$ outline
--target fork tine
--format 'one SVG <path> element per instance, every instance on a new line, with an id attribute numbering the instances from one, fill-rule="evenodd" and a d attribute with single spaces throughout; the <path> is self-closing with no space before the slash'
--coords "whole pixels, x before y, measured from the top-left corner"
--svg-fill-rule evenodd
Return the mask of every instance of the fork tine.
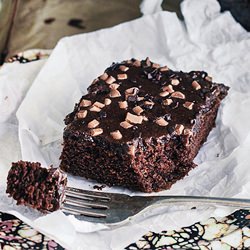
<path id="1" fill-rule="evenodd" d="M 83 200 L 77 198 L 73 198 L 68 196 L 66 196 L 66 204 L 78 206 L 88 208 L 98 209 L 102 209 L 105 210 L 109 208 L 107 205 L 104 205 L 96 203 L 87 202 Z"/>
<path id="2" fill-rule="evenodd" d="M 83 190 L 71 187 L 67 187 L 65 191 L 66 198 L 62 209 L 63 213 L 75 215 L 77 219 L 91 222 L 100 223 L 113 223 L 121 221 L 134 214 L 134 209 L 130 209 L 127 205 L 126 207 L 125 204 L 129 203 L 130 196 L 122 194 L 116 194 L 101 192 L 96 192 L 87 190 Z"/>
<path id="3" fill-rule="evenodd" d="M 101 193 L 97 192 L 83 190 L 69 187 L 67 187 L 66 190 L 66 195 L 69 196 L 77 198 L 80 198 L 88 200 L 99 199 L 103 201 L 110 201 L 111 199 L 110 197 Z"/>
<path id="4" fill-rule="evenodd" d="M 62 209 L 64 212 L 77 215 L 83 215 L 88 217 L 99 218 L 106 218 L 107 216 L 106 214 L 102 213 L 97 213 L 84 210 L 79 208 L 80 207 L 67 206 L 67 204 L 64 204 L 63 208 Z"/>

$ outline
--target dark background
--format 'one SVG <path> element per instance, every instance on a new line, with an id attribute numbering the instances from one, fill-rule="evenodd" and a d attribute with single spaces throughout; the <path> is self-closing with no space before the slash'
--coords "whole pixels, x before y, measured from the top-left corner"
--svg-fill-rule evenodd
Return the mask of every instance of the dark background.
<path id="1" fill-rule="evenodd" d="M 2 63 L 6 57 L 11 56 L 18 52 L 25 50 L 34 48 L 47 49 L 52 49 L 60 38 L 65 36 L 97 30 L 101 28 L 110 27 L 123 22 L 135 19 L 141 16 L 139 7 L 141 0 L 48 0 L 0 0 L 2 4 L 2 8 L 0 11 L 0 60 Z M 229 10 L 237 21 L 247 30 L 250 31 L 250 0 L 219 0 L 221 7 L 221 11 Z M 176 12 L 179 18 L 184 20 L 180 10 L 180 4 L 182 0 L 164 0 L 162 6 L 164 10 Z"/>

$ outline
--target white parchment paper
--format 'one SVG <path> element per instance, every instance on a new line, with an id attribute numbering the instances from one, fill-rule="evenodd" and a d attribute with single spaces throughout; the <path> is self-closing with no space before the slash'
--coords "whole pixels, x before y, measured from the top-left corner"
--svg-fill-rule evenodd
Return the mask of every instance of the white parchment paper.
<path id="1" fill-rule="evenodd" d="M 211 132 L 207 141 L 202 148 L 195 160 L 200 166 L 190 172 L 189 176 L 178 182 L 169 190 L 157 194 L 178 194 L 241 197 L 249 198 L 250 178 L 249 168 L 250 154 L 250 71 L 250 36 L 232 17 L 229 12 L 221 13 L 219 5 L 216 0 L 186 0 L 182 5 L 182 11 L 185 18 L 185 23 L 181 22 L 175 14 L 161 11 L 152 15 L 150 14 L 139 19 L 110 28 L 91 33 L 64 38 L 58 44 L 30 87 L 16 114 L 18 121 L 18 140 L 16 127 L 11 127 L 5 122 L 1 124 L 11 136 L 6 141 L 6 132 L 0 133 L 0 148 L 12 145 L 7 151 L 14 150 L 20 150 L 20 157 L 24 160 L 39 161 L 46 166 L 53 164 L 58 167 L 64 126 L 63 121 L 66 114 L 72 111 L 75 104 L 86 91 L 87 87 L 95 77 L 101 74 L 113 61 L 118 62 L 132 57 L 143 59 L 148 56 L 154 61 L 178 70 L 188 71 L 195 70 L 204 70 L 213 76 L 214 81 L 222 82 L 231 87 L 228 96 L 221 106 L 216 123 L 216 128 Z M 14 206 L 10 199 L 1 191 L 1 196 L 0 207 L 4 207 L 6 211 L 13 210 L 22 214 L 36 227 L 57 239 L 70 249 L 119 249 L 136 240 L 143 234 L 150 230 L 159 231 L 186 225 L 214 214 L 224 215 L 228 210 L 199 209 L 198 211 L 188 210 L 182 207 L 162 208 L 147 213 L 119 227 L 114 228 L 76 220 L 73 216 L 67 217 L 60 212 L 42 217 L 30 210 Z M 69 185 L 93 190 L 94 182 L 69 176 Z M 58 230 L 57 223 L 63 224 L 72 226 L 67 232 L 67 238 Z M 107 188 L 102 191 L 115 192 L 121 192 L 133 195 L 135 193 L 123 188 Z M 4 163 L 12 161 L 11 154 L 6 154 L 8 158 Z M 3 170 L 7 173 L 9 166 L 4 165 Z M 1 178 L 1 183 L 5 182 L 6 175 Z M 41 68 L 31 71 L 37 73 Z M 1 190 L 6 187 L 2 183 Z M 8 75 L 6 80 L 15 73 Z"/>

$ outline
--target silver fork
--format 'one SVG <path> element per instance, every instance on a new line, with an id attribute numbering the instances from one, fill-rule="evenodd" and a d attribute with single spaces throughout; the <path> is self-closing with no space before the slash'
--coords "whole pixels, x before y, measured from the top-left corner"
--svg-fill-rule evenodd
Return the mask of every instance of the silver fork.
<path id="1" fill-rule="evenodd" d="M 228 206 L 230 207 L 250 209 L 250 199 L 221 198 L 217 197 L 188 196 L 131 196 L 123 194 L 88 191 L 70 187 L 66 187 L 66 200 L 62 208 L 63 212 L 75 215 L 78 219 L 92 222 L 105 223 L 109 224 L 123 221 L 137 214 L 143 210 L 153 205 L 187 204 L 189 203 L 193 204 L 204 204 Z"/>

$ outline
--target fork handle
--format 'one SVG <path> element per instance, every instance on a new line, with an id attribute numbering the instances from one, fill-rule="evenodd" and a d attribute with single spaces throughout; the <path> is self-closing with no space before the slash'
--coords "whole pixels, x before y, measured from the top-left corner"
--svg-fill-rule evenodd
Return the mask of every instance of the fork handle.
<path id="1" fill-rule="evenodd" d="M 250 210 L 250 199 L 229 198 L 214 197 L 196 196 L 150 196 L 146 198 L 152 197 L 149 199 L 150 205 L 151 205 L 159 203 L 165 203 L 169 204 L 169 203 L 173 204 L 184 203 L 182 204 L 191 203 L 199 203 L 215 205 L 219 205 L 231 207 L 249 208 Z"/>

